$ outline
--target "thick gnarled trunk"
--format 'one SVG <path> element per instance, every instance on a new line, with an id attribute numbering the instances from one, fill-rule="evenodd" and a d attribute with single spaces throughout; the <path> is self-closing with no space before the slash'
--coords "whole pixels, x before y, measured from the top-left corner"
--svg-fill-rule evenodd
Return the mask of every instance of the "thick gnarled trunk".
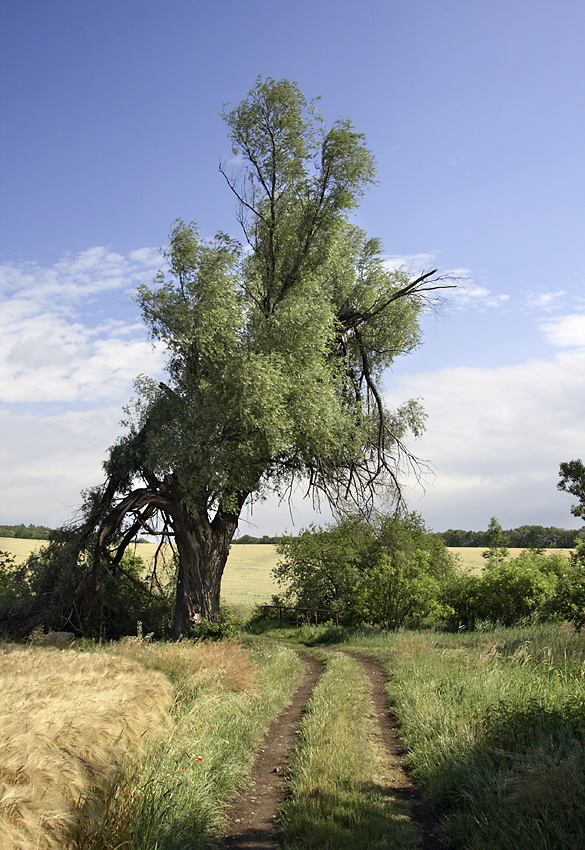
<path id="1" fill-rule="evenodd" d="M 175 640 L 189 635 L 193 626 L 199 617 L 212 621 L 216 620 L 219 612 L 221 580 L 229 552 L 230 543 L 237 526 L 237 521 L 226 521 L 218 516 L 211 524 L 207 519 L 202 520 L 183 510 L 174 520 L 175 540 L 179 557 L 179 567 L 174 615 L 171 636 Z"/>

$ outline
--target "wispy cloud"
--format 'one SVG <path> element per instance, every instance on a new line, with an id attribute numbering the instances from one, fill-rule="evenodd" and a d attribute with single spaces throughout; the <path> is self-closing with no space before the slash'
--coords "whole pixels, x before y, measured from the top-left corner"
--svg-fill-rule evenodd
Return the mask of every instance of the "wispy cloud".
<path id="1" fill-rule="evenodd" d="M 479 285 L 472 281 L 468 269 L 456 269 L 449 272 L 450 276 L 458 283 L 449 296 L 449 303 L 459 310 L 473 310 L 482 312 L 488 310 L 498 309 L 507 306 L 510 301 L 510 296 L 504 293 L 496 294 L 487 288 Z"/>
<path id="2" fill-rule="evenodd" d="M 153 348 L 146 338 L 147 334 L 135 311 L 129 321 L 111 318 L 99 320 L 101 313 L 95 311 L 94 299 L 99 295 L 109 292 L 122 299 L 140 283 L 152 278 L 154 269 L 160 264 L 160 254 L 152 249 L 143 249 L 125 257 L 102 248 L 96 248 L 65 258 L 49 268 L 35 264 L 0 266 L 0 307 L 3 319 L 3 333 L 0 342 L 0 401 L 11 403 L 22 402 L 68 402 L 113 399 L 128 391 L 134 376 L 140 372 L 158 371 L 162 366 L 163 353 L 160 348 Z"/>
<path id="3" fill-rule="evenodd" d="M 525 300 L 524 309 L 528 311 L 532 311 L 549 312 L 556 309 L 559 309 L 566 300 L 567 294 L 567 290 L 557 290 L 559 291 L 541 292 L 533 292 L 531 291 L 524 293 Z"/>

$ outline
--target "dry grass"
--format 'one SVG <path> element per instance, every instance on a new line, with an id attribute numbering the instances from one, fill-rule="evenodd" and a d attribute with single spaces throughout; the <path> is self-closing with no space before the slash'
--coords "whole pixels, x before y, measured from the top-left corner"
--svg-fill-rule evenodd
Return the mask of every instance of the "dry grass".
<path id="1" fill-rule="evenodd" d="M 145 670 L 134 661 L 102 652 L 82 653 L 35 647 L 24 648 L 7 646 L 0 647 L 0 848 L 6 850 L 64 850 L 80 823 L 99 816 L 100 800 L 128 757 L 141 751 L 147 735 L 165 728 L 173 693 L 172 685 L 159 671 Z"/>
<path id="2" fill-rule="evenodd" d="M 111 645 L 111 651 L 151 669 L 162 672 L 181 689 L 193 692 L 210 685 L 234 692 L 245 691 L 252 692 L 256 681 L 257 667 L 249 654 L 236 641 L 202 642 L 156 643 L 130 637 Z"/>

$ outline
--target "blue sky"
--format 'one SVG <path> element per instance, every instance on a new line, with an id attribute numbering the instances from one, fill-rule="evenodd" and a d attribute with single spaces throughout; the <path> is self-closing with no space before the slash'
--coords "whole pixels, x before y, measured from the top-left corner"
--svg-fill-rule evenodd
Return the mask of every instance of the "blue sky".
<path id="1" fill-rule="evenodd" d="M 328 122 L 348 115 L 365 135 L 378 164 L 378 185 L 368 192 L 356 217 L 361 227 L 381 238 L 390 263 L 457 273 L 462 285 L 448 296 L 441 314 L 424 317 L 424 345 L 385 377 L 390 401 L 422 396 L 429 417 L 426 435 L 411 448 L 435 468 L 425 488 L 409 490 L 410 505 L 434 528 L 484 528 L 494 514 L 505 528 L 527 523 L 578 526 L 569 513 L 571 497 L 556 490 L 559 462 L 585 454 L 585 155 L 585 4 L 580 0 L 396 0 L 265 2 L 211 4 L 186 0 L 2 1 L 0 98 L 1 102 L 0 294 L 3 332 L 0 342 L 0 522 L 61 523 L 79 505 L 79 491 L 100 481 L 105 450 L 115 439 L 135 374 L 159 370 L 163 353 L 152 349 L 130 295 L 135 285 L 153 278 L 172 222 L 178 217 L 196 221 L 204 235 L 223 229 L 238 237 L 233 200 L 217 167 L 231 153 L 220 114 L 223 103 L 238 104 L 260 75 L 295 80 L 307 96 L 322 96 L 318 107 Z M 293 528 L 289 510 L 270 501 L 257 507 L 242 531 L 264 534 Z M 296 528 L 315 518 L 307 505 L 296 499 L 294 520 Z"/>

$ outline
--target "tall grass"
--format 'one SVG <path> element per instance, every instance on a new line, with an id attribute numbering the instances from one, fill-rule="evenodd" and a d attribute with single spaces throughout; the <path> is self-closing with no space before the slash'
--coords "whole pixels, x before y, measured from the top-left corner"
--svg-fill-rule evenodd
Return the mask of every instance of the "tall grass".
<path id="1" fill-rule="evenodd" d="M 72 651 L 3 645 L 0 649 L 0 847 L 6 850 L 59 850 L 69 845 L 74 833 L 82 828 L 91 828 L 101 817 L 101 802 L 109 786 L 126 762 L 143 751 L 147 735 L 165 730 L 173 689 L 162 673 L 147 670 L 133 661 L 100 653 L 82 654 Z"/>
<path id="2" fill-rule="evenodd" d="M 406 850 L 420 846 L 416 829 L 409 817 L 407 805 L 399 796 L 405 780 L 401 773 L 389 771 L 385 757 L 378 748 L 372 722 L 368 682 L 355 661 L 342 654 L 328 656 L 326 672 L 318 683 L 308 704 L 296 753 L 292 761 L 291 797 L 281 815 L 288 846 L 300 850 L 386 850 L 393 848 Z"/>
<path id="3" fill-rule="evenodd" d="M 270 722 L 286 704 L 302 676 L 302 666 L 294 653 L 284 647 L 266 644 L 246 652 L 236 643 L 155 645 L 136 640 L 125 642 L 114 649 L 164 671 L 173 680 L 176 690 L 176 700 L 171 711 L 172 727 L 162 743 L 150 749 L 133 774 L 117 786 L 109 801 L 109 812 L 98 828 L 79 841 L 79 848 L 85 850 L 176 850 L 207 845 L 220 833 L 228 802 L 243 784 L 255 750 Z"/>
<path id="4" fill-rule="evenodd" d="M 494 629 L 453 634 L 428 631 L 387 633 L 382 631 L 317 628 L 299 630 L 299 637 L 311 645 L 339 643 L 345 648 L 358 647 L 378 656 L 388 670 L 390 702 L 401 723 L 401 732 L 414 777 L 438 811 L 445 832 L 453 847 L 469 850 L 572 850 L 585 846 L 585 635 L 566 624 L 546 624 L 534 627 Z"/>
<path id="5" fill-rule="evenodd" d="M 391 697 L 400 718 L 402 735 L 409 750 L 414 774 L 443 815 L 443 823 L 455 846 L 469 850 L 503 850 L 514 846 L 515 850 L 577 850 L 585 845 L 585 638 L 566 627 L 550 626 L 531 629 L 498 630 L 488 635 L 434 636 L 422 633 L 398 636 L 388 667 L 391 678 Z"/>

